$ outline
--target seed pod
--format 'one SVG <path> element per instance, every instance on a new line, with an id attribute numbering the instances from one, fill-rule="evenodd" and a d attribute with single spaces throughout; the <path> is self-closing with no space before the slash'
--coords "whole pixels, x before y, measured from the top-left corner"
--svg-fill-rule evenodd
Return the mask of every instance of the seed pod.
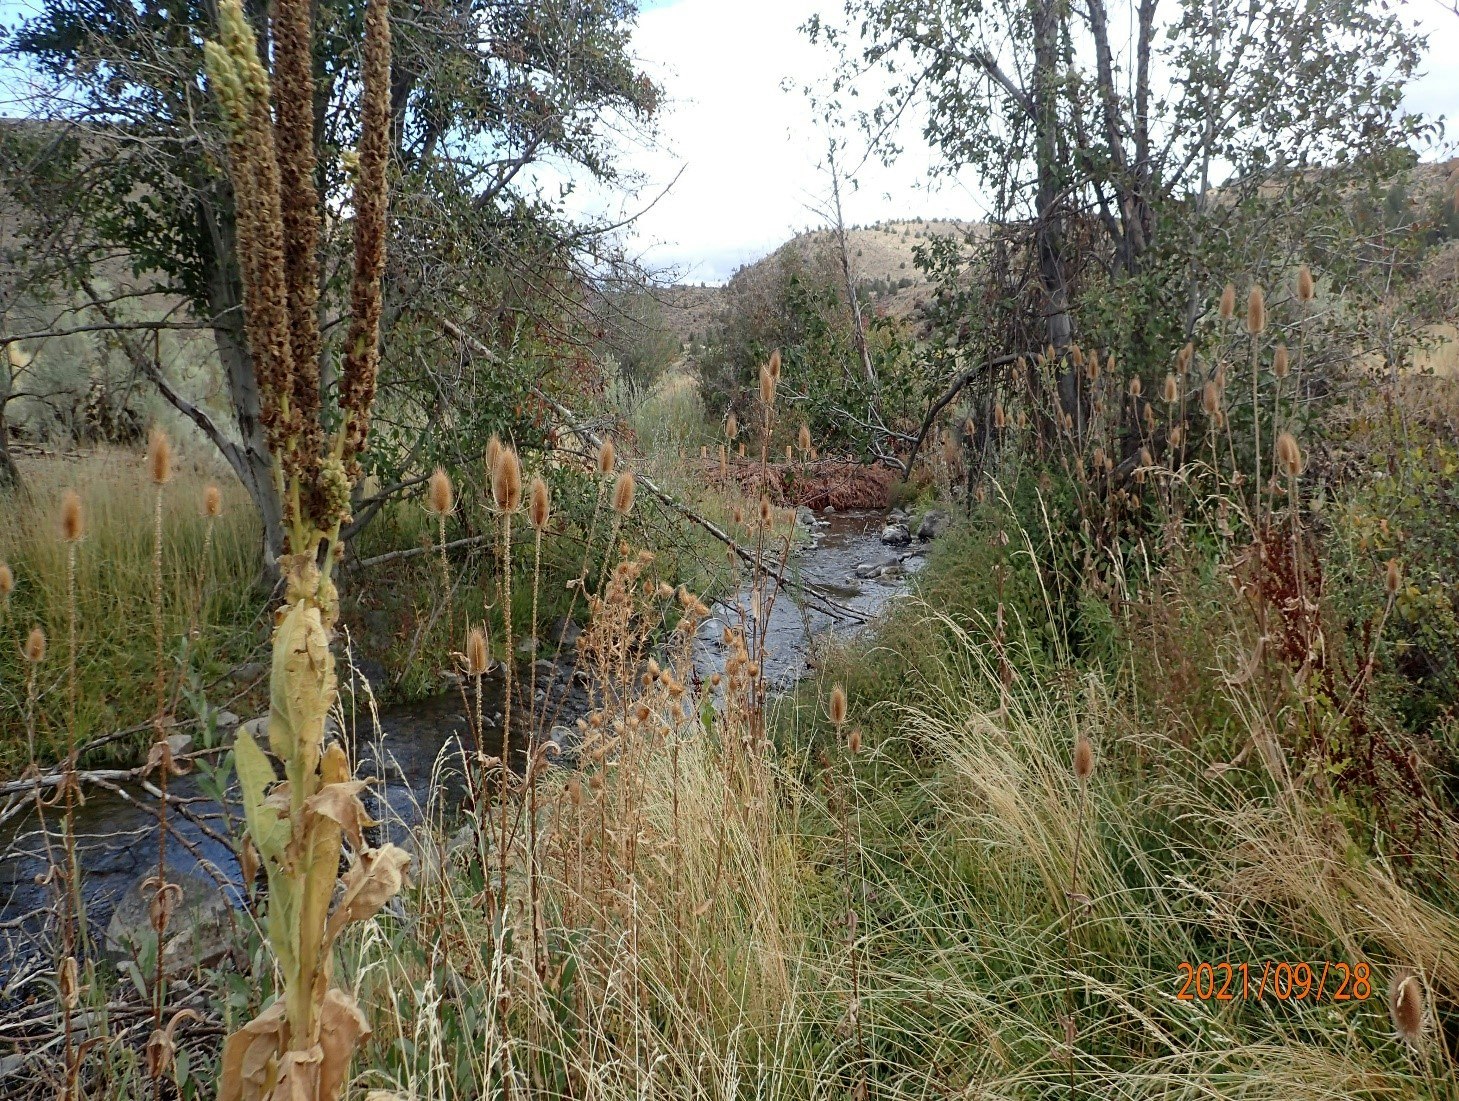
<path id="1" fill-rule="evenodd" d="M 499 512 L 514 513 L 519 509 L 521 501 L 521 468 L 516 452 L 512 447 L 502 446 L 497 463 L 492 472 L 492 493 L 494 502 Z"/>
<path id="2" fill-rule="evenodd" d="M 634 500 L 636 484 L 633 474 L 629 471 L 625 471 L 619 477 L 615 485 L 613 499 L 613 509 L 621 515 L 626 515 L 631 511 Z"/>
<path id="3" fill-rule="evenodd" d="M 150 481 L 159 487 L 165 485 L 172 478 L 172 447 L 168 434 L 158 425 L 152 429 L 148 440 L 147 462 Z"/>
<path id="4" fill-rule="evenodd" d="M 1202 396 L 1202 409 L 1208 417 L 1215 417 L 1220 411 L 1220 392 L 1215 380 L 1208 380 L 1203 387 Z"/>
<path id="5" fill-rule="evenodd" d="M 1276 455 L 1278 464 L 1286 475 L 1290 478 L 1294 478 L 1301 474 L 1304 467 L 1304 459 L 1299 444 L 1292 434 L 1284 431 L 1278 435 L 1276 443 Z"/>
<path id="6" fill-rule="evenodd" d="M 65 542 L 74 543 L 80 540 L 85 534 L 84 514 L 80 497 L 73 489 L 67 489 L 63 495 L 61 506 L 61 532 Z"/>
<path id="7" fill-rule="evenodd" d="M 1278 379 L 1283 379 L 1288 375 L 1290 367 L 1288 348 L 1284 343 L 1279 343 L 1274 350 L 1272 365 L 1273 374 Z"/>
<path id="8" fill-rule="evenodd" d="M 551 504 L 550 488 L 540 475 L 534 475 L 530 488 L 529 522 L 538 533 L 546 529 L 550 518 Z"/>
<path id="9" fill-rule="evenodd" d="M 616 454 L 612 439 L 608 438 L 603 441 L 599 449 L 597 465 L 598 473 L 603 476 L 611 474 L 614 469 Z"/>
<path id="10" fill-rule="evenodd" d="M 205 516 L 211 519 L 215 519 L 221 515 L 222 501 L 221 492 L 215 484 L 209 484 L 204 490 L 203 511 Z"/>
<path id="11" fill-rule="evenodd" d="M 1389 558 L 1386 564 L 1385 571 L 1385 591 L 1390 597 L 1396 595 L 1401 582 L 1401 567 L 1398 558 Z"/>
<path id="12" fill-rule="evenodd" d="M 1175 374 L 1171 373 L 1166 376 L 1163 389 L 1163 395 L 1164 401 L 1168 404 L 1174 404 L 1178 399 L 1179 394 L 1178 381 Z"/>
<path id="13" fill-rule="evenodd" d="M 1095 766 L 1095 759 L 1092 745 L 1087 737 L 1081 733 L 1076 740 L 1073 761 L 1074 772 L 1077 779 L 1081 784 L 1085 783 L 1091 776 Z"/>
<path id="14" fill-rule="evenodd" d="M 1415 1051 L 1420 1050 L 1423 1045 L 1426 1017 L 1422 985 L 1417 975 L 1407 970 L 1398 970 L 1393 976 L 1390 982 L 1388 994 L 1388 1007 L 1397 1037 Z"/>
<path id="15" fill-rule="evenodd" d="M 38 625 L 31 628 L 24 649 L 24 656 L 27 662 L 33 665 L 37 665 L 44 661 L 46 654 L 47 642 L 44 630 Z"/>
<path id="16" fill-rule="evenodd" d="M 1236 290 L 1233 283 L 1227 283 L 1223 289 L 1219 305 L 1219 315 L 1222 320 L 1229 321 L 1234 317 L 1236 298 Z"/>
<path id="17" fill-rule="evenodd" d="M 780 379 L 782 363 L 781 353 L 779 349 L 775 349 L 771 354 L 769 361 L 767 365 L 770 373 L 774 382 L 778 384 Z"/>
<path id="18" fill-rule="evenodd" d="M 465 653 L 465 659 L 466 673 L 471 676 L 479 676 L 484 674 L 488 668 L 489 660 L 488 643 L 484 629 L 480 627 L 474 627 L 469 631 Z"/>
<path id="19" fill-rule="evenodd" d="M 443 516 L 450 514 L 453 509 L 453 487 L 450 477 L 444 469 L 437 466 L 429 479 L 428 508 L 434 515 Z"/>
<path id="20" fill-rule="evenodd" d="M 828 709 L 828 715 L 833 725 L 840 727 L 846 721 L 847 713 L 847 697 L 843 686 L 838 683 L 833 686 Z"/>
<path id="21" fill-rule="evenodd" d="M 1315 296 L 1315 284 L 1310 268 L 1304 263 L 1298 270 L 1296 281 L 1297 297 L 1301 302 L 1310 302 Z"/>
<path id="22" fill-rule="evenodd" d="M 1249 334 L 1254 336 L 1263 332 L 1266 327 L 1266 314 L 1263 290 L 1260 285 L 1253 285 L 1249 293 L 1248 301 L 1246 326 Z"/>
<path id="23" fill-rule="evenodd" d="M 1133 397 L 1138 398 L 1142 392 L 1142 379 L 1138 376 L 1133 376 L 1129 382 L 1129 394 Z"/>

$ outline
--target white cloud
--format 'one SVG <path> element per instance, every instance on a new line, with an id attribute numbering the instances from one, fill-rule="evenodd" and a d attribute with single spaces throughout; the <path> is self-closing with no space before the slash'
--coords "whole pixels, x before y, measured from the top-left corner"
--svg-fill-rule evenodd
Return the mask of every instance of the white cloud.
<path id="1" fill-rule="evenodd" d="M 826 140 L 799 88 L 829 72 L 829 52 L 809 44 L 798 28 L 818 9 L 832 17 L 841 7 L 822 0 L 669 0 L 642 12 L 634 46 L 645 68 L 667 92 L 660 147 L 631 154 L 648 185 L 628 212 L 642 207 L 681 172 L 673 188 L 633 225 L 631 241 L 649 264 L 677 268 L 686 281 L 722 282 L 738 264 L 760 257 L 799 229 L 821 221 L 811 208 L 826 201 L 830 182 L 820 167 Z M 983 210 L 973 186 L 929 180 L 933 158 L 911 124 L 904 128 L 905 153 L 891 169 L 869 161 L 858 175 L 859 187 L 843 196 L 846 220 L 851 224 L 907 216 L 977 218 Z M 1427 72 L 1410 87 L 1408 107 L 1432 114 L 1459 111 L 1459 19 L 1434 0 L 1407 0 L 1402 7 L 1430 33 Z"/>

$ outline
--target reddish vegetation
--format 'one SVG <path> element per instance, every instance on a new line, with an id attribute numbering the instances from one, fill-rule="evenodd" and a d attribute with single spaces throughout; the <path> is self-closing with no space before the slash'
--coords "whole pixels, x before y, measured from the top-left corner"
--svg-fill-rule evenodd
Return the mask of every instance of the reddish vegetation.
<path id="1" fill-rule="evenodd" d="M 772 499 L 777 505 L 806 506 L 818 510 L 830 505 L 838 510 L 885 508 L 889 502 L 889 490 L 896 476 L 888 468 L 864 465 L 851 460 L 830 458 L 815 461 L 787 463 L 783 461 L 769 463 L 767 479 Z M 760 493 L 761 467 L 758 460 L 731 458 L 727 468 L 727 478 L 716 459 L 701 463 L 705 481 L 717 486 L 730 482 L 735 483 L 748 495 Z"/>

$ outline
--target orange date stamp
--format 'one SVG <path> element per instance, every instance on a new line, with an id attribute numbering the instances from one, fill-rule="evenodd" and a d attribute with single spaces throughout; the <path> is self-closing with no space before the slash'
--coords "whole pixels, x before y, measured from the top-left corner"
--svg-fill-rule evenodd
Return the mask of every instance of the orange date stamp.
<path id="1" fill-rule="evenodd" d="M 1177 966 L 1178 1000 L 1222 1001 L 1271 999 L 1278 1001 L 1366 1001 L 1373 993 L 1371 969 L 1367 963 L 1284 961 L 1268 961 L 1260 965 L 1241 963 L 1182 962 Z"/>

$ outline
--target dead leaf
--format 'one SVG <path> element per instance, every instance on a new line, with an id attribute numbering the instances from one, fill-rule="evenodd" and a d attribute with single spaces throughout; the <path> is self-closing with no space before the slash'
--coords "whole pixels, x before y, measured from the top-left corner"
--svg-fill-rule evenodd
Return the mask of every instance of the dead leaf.
<path id="1" fill-rule="evenodd" d="M 351 922 L 367 920 L 380 910 L 391 897 L 398 893 L 403 885 L 403 871 L 410 861 L 410 855 L 398 846 L 386 843 L 381 849 L 364 850 L 345 876 L 345 890 L 340 902 L 330 919 L 326 933 L 326 942 L 331 943 L 343 927 Z"/>
<path id="2" fill-rule="evenodd" d="M 320 1019 L 320 1047 L 323 1054 L 319 1074 L 319 1101 L 336 1101 L 347 1078 L 350 1061 L 358 1044 L 370 1035 L 370 1028 L 365 1017 L 352 997 L 335 987 L 326 993 Z"/>
<path id="3" fill-rule="evenodd" d="M 220 1070 L 218 1101 L 265 1101 L 264 1090 L 270 1087 L 277 1064 L 285 1021 L 285 1004 L 279 1000 L 258 1016 L 227 1037 L 223 1047 Z"/>

